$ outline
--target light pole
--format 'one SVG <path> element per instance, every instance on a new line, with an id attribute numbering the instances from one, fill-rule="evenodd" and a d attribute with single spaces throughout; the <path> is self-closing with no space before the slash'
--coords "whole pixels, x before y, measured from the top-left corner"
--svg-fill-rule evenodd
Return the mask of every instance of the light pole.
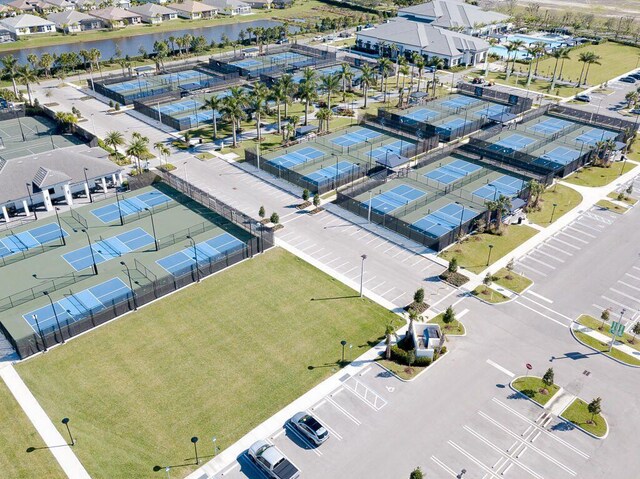
<path id="1" fill-rule="evenodd" d="M 38 319 L 37 314 L 32 314 L 32 320 L 33 318 L 36 323 L 36 326 L 38 330 L 39 335 L 43 343 L 44 350 L 45 352 L 47 351 L 47 347 L 46 342 L 43 335 Z"/>
<path id="2" fill-rule="evenodd" d="M 85 183 L 87 187 L 88 195 L 89 195 L 90 203 L 93 203 L 93 198 L 92 196 L 90 187 L 89 187 L 87 175 L 88 168 L 85 167 L 83 170 L 85 179 Z"/>
<path id="3" fill-rule="evenodd" d="M 364 269 L 364 263 L 367 258 L 367 256 L 368 255 L 365 254 L 361 255 L 362 262 L 361 263 L 361 267 L 360 288 L 360 292 L 359 296 L 362 297 L 363 295 L 363 289 Z"/>
<path id="4" fill-rule="evenodd" d="M 191 193 L 190 188 L 190 184 L 188 178 L 188 173 L 187 164 L 186 160 L 183 164 L 185 167 L 185 179 L 184 181 L 186 182 L 185 189 L 189 192 L 186 194 L 190 195 Z"/>
<path id="5" fill-rule="evenodd" d="M 494 188 L 493 202 L 494 200 L 495 202 L 496 198 L 498 189 L 499 188 L 491 183 L 488 183 L 487 187 L 488 186 Z"/>
<path id="6" fill-rule="evenodd" d="M 126 270 L 132 294 L 133 301 L 134 307 L 134 311 L 136 311 L 138 307 L 137 304 L 136 295 L 133 286 L 130 270 L 127 264 L 123 261 L 119 263 L 126 268 Z"/>
<path id="7" fill-rule="evenodd" d="M 556 207 L 557 207 L 557 203 L 553 203 L 553 207 L 551 215 L 550 224 L 553 223 L 554 216 Z"/>
<path id="8" fill-rule="evenodd" d="M 194 447 L 196 462 L 196 464 L 199 464 L 199 460 L 197 448 L 198 437 L 195 436 L 191 438 L 191 442 L 193 443 Z"/>
<path id="9" fill-rule="evenodd" d="M 212 437 L 212 441 L 214 446 L 214 456 L 218 455 L 217 454 L 218 449 L 217 444 L 217 439 L 214 435 L 214 437 Z"/>
<path id="10" fill-rule="evenodd" d="M 170 473 L 171 467 L 167 466 L 165 469 L 165 470 L 167 474 L 167 479 L 170 479 Z"/>
<path id="11" fill-rule="evenodd" d="M 369 194 L 368 213 L 367 219 L 369 224 L 370 222 L 371 224 L 371 219 L 372 201 L 372 192 L 370 189 Z"/>
<path id="12" fill-rule="evenodd" d="M 494 246 L 491 244 L 488 245 L 489 249 L 488 256 L 486 266 L 489 266 L 490 262 L 490 261 L 492 250 Z"/>
<path id="13" fill-rule="evenodd" d="M 200 282 L 199 264 L 197 254 L 197 250 L 195 241 L 189 234 L 187 237 L 190 241 L 192 245 L 194 253 L 194 258 L 196 265 L 196 274 L 197 282 Z"/>
<path id="14" fill-rule="evenodd" d="M 54 313 L 55 320 L 61 337 L 62 343 L 66 343 L 65 342 L 61 328 L 58 317 L 57 312 L 48 291 L 43 291 L 43 295 L 45 295 L 48 299 L 49 300 Z"/>
<path id="15" fill-rule="evenodd" d="M 55 207 L 55 213 L 57 221 L 59 228 L 60 236 L 62 243 L 63 246 L 66 246 L 66 240 L 62 229 L 60 220 L 58 212 L 59 208 L 57 207 Z"/>
<path id="16" fill-rule="evenodd" d="M 122 227 L 124 224 L 124 222 L 118 194 L 117 186 L 116 188 L 115 191 L 116 200 L 119 214 L 120 224 Z"/>
<path id="17" fill-rule="evenodd" d="M 31 208 L 34 215 L 34 219 L 36 220 L 38 219 L 36 210 L 34 206 L 29 183 L 26 183 L 26 186 L 28 194 L 30 201 Z"/>
<path id="18" fill-rule="evenodd" d="M 457 204 L 461 206 L 462 206 L 462 210 L 459 224 L 459 228 L 458 237 L 461 237 L 462 231 L 462 226 L 464 215 L 465 210 L 465 206 L 464 204 L 459 202 L 454 202 Z"/>
<path id="19" fill-rule="evenodd" d="M 66 417 L 61 420 L 61 421 L 66 427 L 67 430 L 71 441 L 71 444 L 69 445 L 73 446 L 75 445 L 75 441 L 72 435 L 70 430 L 69 423 L 70 422 L 69 418 Z"/>
<path id="20" fill-rule="evenodd" d="M 98 137 L 97 136 L 97 135 L 94 118 L 94 113 L 91 113 L 90 115 L 90 119 L 91 119 L 94 136 Z"/>
<path id="21" fill-rule="evenodd" d="M 345 357 L 345 347 L 347 343 L 347 341 L 342 339 L 340 343 L 342 347 L 342 356 L 341 363 L 344 363 Z"/>
<path id="22" fill-rule="evenodd" d="M 150 213 L 151 217 L 152 231 L 154 239 L 155 247 L 155 251 L 159 250 L 155 227 L 153 210 L 149 208 L 145 208 L 145 211 L 147 211 Z"/>
<path id="23" fill-rule="evenodd" d="M 618 336 L 617 331 L 613 333 L 612 340 L 610 344 L 609 349 L 608 351 L 611 352 L 614 344 Z M 621 326 L 622 324 L 623 316 L 626 312 L 626 310 L 627 309 L 623 308 L 620 313 L 620 318 L 619 322 Z"/>
<path id="24" fill-rule="evenodd" d="M 85 233 L 86 236 L 88 241 L 89 248 L 91 252 L 92 261 L 94 274 L 98 276 L 98 270 L 97 265 L 95 260 L 95 256 L 92 247 L 92 243 L 89 235 L 86 229 L 81 229 L 80 231 L 84 233 Z M 78 231 L 74 229 L 74 233 Z"/>

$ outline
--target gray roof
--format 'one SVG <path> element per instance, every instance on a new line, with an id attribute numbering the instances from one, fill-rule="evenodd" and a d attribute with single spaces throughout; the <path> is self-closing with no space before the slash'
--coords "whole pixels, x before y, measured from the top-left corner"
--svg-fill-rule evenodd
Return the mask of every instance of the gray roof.
<path id="1" fill-rule="evenodd" d="M 471 28 L 476 24 L 492 24 L 506 21 L 509 17 L 506 15 L 495 12 L 484 10 L 478 7 L 463 2 L 447 0 L 434 0 L 434 1 L 400 9 L 398 11 L 398 16 L 411 15 L 422 16 L 433 18 L 432 25 L 448 28 L 460 27 Z"/>
<path id="2" fill-rule="evenodd" d="M 88 168 L 87 174 L 89 179 L 105 177 L 123 170 L 108 159 L 108 153 L 100 148 L 90 148 L 85 145 L 78 145 L 72 147 L 57 149 L 42 153 L 15 159 L 6 159 L 0 167 L 0 204 L 27 198 L 26 183 L 42 189 L 48 188 L 61 183 L 75 184 L 84 182 L 84 167 Z"/>
<path id="3" fill-rule="evenodd" d="M 390 43 L 403 44 L 418 48 L 430 55 L 454 57 L 461 55 L 464 51 L 476 52 L 485 51 L 490 47 L 489 43 L 476 37 L 432 26 L 431 24 L 411 21 L 403 18 L 397 18 L 385 24 L 380 25 L 372 29 L 363 30 L 356 35 L 360 36 L 371 37 L 379 41 Z"/>
<path id="4" fill-rule="evenodd" d="M 246 3 L 239 0 L 202 0 L 207 4 L 215 7 L 219 9 L 219 10 L 234 9 L 241 7 L 250 7 L 250 5 Z"/>
<path id="5" fill-rule="evenodd" d="M 1 20 L 0 23 L 8 27 L 15 28 L 13 29 L 21 28 L 37 26 L 53 25 L 53 23 L 47 20 L 37 16 L 29 14 L 24 14 L 13 17 L 7 17 Z"/>
<path id="6" fill-rule="evenodd" d="M 192 0 L 186 0 L 181 3 L 176 3 L 168 4 L 167 7 L 176 11 L 191 13 L 203 13 L 213 11 L 215 10 L 215 7 L 198 1 Z"/>
<path id="7" fill-rule="evenodd" d="M 47 16 L 47 19 L 53 22 L 58 26 L 61 26 L 65 24 L 70 25 L 77 23 L 89 21 L 99 21 L 96 18 L 84 13 L 72 10 L 73 11 L 66 11 L 62 12 L 52 13 Z"/>
<path id="8" fill-rule="evenodd" d="M 128 8 L 129 11 L 134 12 L 138 14 L 151 17 L 156 16 L 168 15 L 172 14 L 176 14 L 175 10 L 153 3 L 146 3 L 141 5 L 135 6 Z"/>
<path id="9" fill-rule="evenodd" d="M 95 17 L 109 21 L 115 21 L 128 19 L 133 18 L 140 17 L 140 15 L 129 11 L 119 7 L 108 7 L 103 9 L 95 10 L 89 12 L 90 15 Z"/>

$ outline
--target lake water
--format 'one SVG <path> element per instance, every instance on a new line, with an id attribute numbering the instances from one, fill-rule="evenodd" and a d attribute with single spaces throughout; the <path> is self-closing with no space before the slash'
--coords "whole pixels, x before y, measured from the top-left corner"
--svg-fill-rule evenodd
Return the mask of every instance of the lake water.
<path id="1" fill-rule="evenodd" d="M 204 36 L 209 44 L 212 41 L 219 42 L 224 34 L 231 40 L 236 40 L 240 31 L 258 27 L 266 28 L 278 26 L 280 22 L 269 20 L 256 20 L 256 21 L 213 26 L 191 29 L 185 29 L 168 32 L 159 32 L 121 38 L 90 41 L 80 41 L 68 44 L 31 48 L 26 45 L 19 50 L 3 52 L 0 56 L 10 53 L 14 55 L 20 63 L 27 63 L 27 54 L 34 53 L 39 56 L 46 52 L 56 54 L 73 51 L 78 52 L 84 49 L 88 50 L 95 48 L 101 51 L 103 60 L 109 59 L 115 55 L 118 46 L 124 56 L 140 56 L 139 50 L 141 46 L 145 48 L 147 52 L 152 53 L 153 45 L 156 41 L 168 39 L 169 36 L 179 37 L 188 33 L 194 36 Z M 78 41 L 83 37 L 79 34 Z M 295 30 L 295 27 L 289 29 Z"/>

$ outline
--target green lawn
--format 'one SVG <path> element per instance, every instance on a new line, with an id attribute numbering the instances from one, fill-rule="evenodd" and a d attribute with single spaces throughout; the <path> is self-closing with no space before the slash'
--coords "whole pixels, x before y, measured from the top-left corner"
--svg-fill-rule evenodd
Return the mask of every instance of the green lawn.
<path id="1" fill-rule="evenodd" d="M 457 319 L 452 322 L 446 325 L 442 319 L 444 313 L 441 313 L 426 322 L 431 323 L 438 324 L 443 332 L 447 335 L 452 336 L 457 336 L 465 334 L 465 329 L 463 324 L 459 321 Z"/>
<path id="2" fill-rule="evenodd" d="M 411 366 L 411 367 L 399 364 L 393 361 L 384 359 L 379 359 L 378 362 L 384 367 L 400 378 L 404 380 L 409 380 L 414 378 L 426 368 L 421 366 Z"/>
<path id="3" fill-rule="evenodd" d="M 605 435 L 608 428 L 605 420 L 600 413 L 594 416 L 588 411 L 588 403 L 577 397 L 566 410 L 561 415 L 561 417 L 572 423 L 597 436 L 601 437 Z"/>
<path id="4" fill-rule="evenodd" d="M 622 362 L 640 367 L 640 360 L 634 357 L 624 353 L 615 348 L 609 353 L 609 344 L 605 344 L 586 334 L 578 331 L 573 331 L 576 337 L 582 342 L 594 349 L 606 355 L 614 358 Z"/>
<path id="5" fill-rule="evenodd" d="M 496 304 L 501 303 L 509 299 L 501 293 L 491 288 L 488 288 L 484 285 L 479 285 L 473 290 L 471 294 L 482 299 L 487 302 Z"/>
<path id="6" fill-rule="evenodd" d="M 526 377 L 521 377 L 515 380 L 512 384 L 514 388 L 535 401 L 544 406 L 556 393 L 560 387 L 554 384 L 550 386 L 545 385 L 542 381 L 542 378 L 531 376 Z M 540 391 L 546 389 L 547 393 L 545 395 Z"/>
<path id="7" fill-rule="evenodd" d="M 557 84 L 553 91 L 549 92 L 550 82 L 541 80 L 532 80 L 528 89 L 533 92 L 546 93 L 563 97 L 570 97 L 582 91 L 582 88 L 578 88 L 559 85 Z M 526 76 L 519 77 L 515 75 L 511 75 L 508 81 L 504 72 L 490 72 L 485 78 L 492 79 L 496 82 L 504 85 L 515 86 L 525 89 L 527 89 L 526 82 Z M 516 72 L 521 70 L 525 75 L 528 70 L 528 66 L 516 64 Z M 484 70 L 480 73 L 484 76 Z"/>
<path id="8" fill-rule="evenodd" d="M 66 477 L 51 453 L 47 448 L 39 435 L 2 380 L 0 381 L 0 468 L 2 477 L 17 479 L 30 479 L 36 477 L 43 478 L 62 479 Z M 30 452 L 26 451 L 30 448 L 35 448 Z"/>
<path id="9" fill-rule="evenodd" d="M 616 213 L 621 214 L 625 213 L 628 209 L 628 208 L 619 205 L 607 200 L 600 200 L 595 204 L 598 206 L 605 209 L 612 211 Z"/>
<path id="10" fill-rule="evenodd" d="M 601 330 L 602 321 L 588 315 L 581 315 L 578 319 L 578 323 L 607 336 L 611 339 L 613 337 L 609 330 L 611 325 L 610 322 L 605 322 L 603 327 Z M 640 339 L 635 338 L 633 334 L 624 333 L 622 338 L 618 337 L 617 340 L 620 341 L 633 348 L 640 351 Z"/>
<path id="11" fill-rule="evenodd" d="M 540 209 L 536 211 L 531 211 L 527 213 L 527 218 L 532 222 L 541 226 L 546 226 L 551 224 L 551 220 L 555 221 L 574 208 L 582 201 L 582 195 L 574 189 L 564 185 L 556 184 L 549 188 L 542 194 L 538 205 Z M 554 204 L 557 205 L 554 212 Z"/>
<path id="12" fill-rule="evenodd" d="M 631 206 L 635 205 L 636 204 L 638 200 L 634 198 L 629 196 L 625 193 L 625 195 L 622 199 L 618 199 L 619 193 L 617 192 L 612 192 L 610 193 L 609 193 L 608 197 L 615 200 L 621 201 Z"/>
<path id="13" fill-rule="evenodd" d="M 218 446 L 224 449 L 286 405 L 338 370 L 342 338 L 354 347 L 347 350 L 347 360 L 352 360 L 382 339 L 386 325 L 400 318 L 367 299 L 359 298 L 356 292 L 283 250 L 275 249 L 174 294 L 18 366 L 19 372 L 51 418 L 67 416 L 73 418 L 74 433 L 79 439 L 75 452 L 93 477 L 134 478 L 156 478 L 160 475 L 152 471 L 153 466 L 173 465 L 171 478 L 183 477 L 195 469 L 191 436 L 200 436 L 199 451 L 202 456 L 212 455 L 211 437 L 217 437 Z"/>
<path id="14" fill-rule="evenodd" d="M 597 166 L 587 166 L 572 174 L 563 181 L 580 186 L 594 187 L 598 187 L 607 185 L 623 174 L 635 168 L 635 164 L 628 162 L 616 162 L 609 168 Z"/>
<path id="15" fill-rule="evenodd" d="M 506 228 L 504 232 L 501 236 L 486 233 L 471 235 L 461 244 L 457 243 L 453 245 L 445 251 L 441 252 L 439 256 L 448 261 L 453 257 L 456 257 L 460 266 L 474 273 L 479 273 L 488 267 L 487 262 L 490 250 L 489 245 L 493 245 L 489 265 L 508 254 L 514 249 L 535 235 L 539 231 L 526 225 L 513 225 Z"/>
<path id="16" fill-rule="evenodd" d="M 512 271 L 509 271 L 505 268 L 501 268 L 498 272 L 494 274 L 494 282 L 497 284 L 517 293 L 520 293 L 532 284 L 532 281 L 524 276 Z"/>

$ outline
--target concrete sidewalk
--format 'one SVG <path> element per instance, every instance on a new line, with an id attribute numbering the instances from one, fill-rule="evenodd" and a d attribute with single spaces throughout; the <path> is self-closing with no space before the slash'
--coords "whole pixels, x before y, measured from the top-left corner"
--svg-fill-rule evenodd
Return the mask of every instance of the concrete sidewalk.
<path id="1" fill-rule="evenodd" d="M 67 439 L 63 438 L 36 399 L 31 393 L 11 364 L 5 363 L 0 366 L 0 375 L 11 392 L 65 473 L 71 479 L 90 479 L 89 475 L 78 459 L 69 445 Z"/>
<path id="2" fill-rule="evenodd" d="M 574 331 L 577 331 L 586 334 L 591 337 L 605 344 L 611 344 L 612 338 L 604 334 L 594 330 L 585 326 L 574 323 L 573 327 Z M 640 351 L 637 350 L 625 344 L 620 341 L 616 340 L 613 345 L 614 348 L 632 357 L 640 359 Z"/>
<path id="3" fill-rule="evenodd" d="M 576 396 L 570 393 L 561 387 L 556 394 L 543 408 L 547 410 L 551 413 L 556 416 L 560 416 L 565 409 L 576 399 Z"/>

